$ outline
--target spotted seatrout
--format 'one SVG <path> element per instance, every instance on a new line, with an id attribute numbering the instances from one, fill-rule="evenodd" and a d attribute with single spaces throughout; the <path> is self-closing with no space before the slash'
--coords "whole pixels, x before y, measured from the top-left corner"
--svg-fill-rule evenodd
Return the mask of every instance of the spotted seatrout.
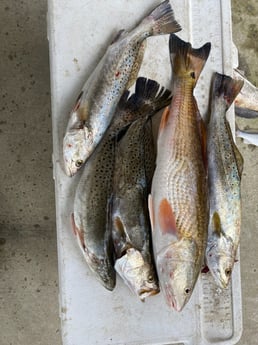
<path id="1" fill-rule="evenodd" d="M 193 90 L 210 52 L 210 42 L 198 49 L 193 49 L 190 44 L 183 41 L 174 35 L 171 34 L 169 44 L 171 61 L 173 73 L 173 97 L 170 109 L 166 109 L 162 117 L 158 135 L 156 169 L 154 174 L 149 202 L 149 207 L 151 218 L 154 255 L 160 286 L 168 305 L 180 312 L 189 299 L 194 288 L 202 263 L 206 246 L 208 214 L 207 201 L 207 173 L 204 161 L 205 152 L 204 137 L 204 125 L 198 110 L 197 104 L 193 94 Z"/>
<path id="2" fill-rule="evenodd" d="M 179 31 L 181 28 L 174 18 L 172 9 L 168 0 L 166 0 L 159 5 L 130 32 L 121 31 L 115 41 L 110 45 L 102 59 L 84 86 L 71 113 L 63 143 L 63 153 L 65 170 L 68 176 L 74 175 L 90 156 L 100 141 L 111 122 L 113 116 L 117 105 L 125 89 L 128 89 L 135 82 L 143 57 L 145 48 L 146 38 L 150 36 L 166 34 Z"/>
<path id="3" fill-rule="evenodd" d="M 135 93 L 128 98 L 130 92 L 125 92 L 118 105 L 115 116 L 110 126 L 103 139 L 86 164 L 77 188 L 74 203 L 73 227 L 78 240 L 78 243 L 89 266 L 103 286 L 110 290 L 114 289 L 115 283 L 115 273 L 113 265 L 113 248 L 111 238 L 111 232 L 108 227 L 107 208 L 108 201 L 111 195 L 114 165 L 114 153 L 115 139 L 121 129 L 127 126 L 133 121 L 142 116 L 145 117 L 147 113 L 153 114 L 170 103 L 171 99 L 171 95 L 170 91 L 161 88 L 157 82 L 143 78 L 138 78 L 136 84 Z"/>
<path id="4" fill-rule="evenodd" d="M 151 253 L 150 234 L 150 224 L 148 211 L 147 200 L 155 165 L 155 156 L 151 121 L 146 118 L 140 118 L 132 124 L 122 139 L 117 143 L 116 152 L 113 194 L 112 201 L 112 236 L 117 259 L 116 258 L 115 268 L 124 281 L 135 294 L 142 300 L 159 292 L 158 282 Z"/>
<path id="5" fill-rule="evenodd" d="M 233 140 L 232 134 L 226 116 L 226 111 L 232 103 L 243 85 L 243 81 L 233 79 L 227 76 L 215 73 L 212 90 L 211 114 L 208 126 L 207 141 L 209 194 L 210 204 L 210 212 L 208 232 L 208 237 L 206 253 L 206 262 L 216 282 L 220 287 L 224 288 L 228 285 L 231 275 L 239 242 L 241 222 L 241 202 L 240 189 L 241 177 L 243 166 L 243 160 Z"/>

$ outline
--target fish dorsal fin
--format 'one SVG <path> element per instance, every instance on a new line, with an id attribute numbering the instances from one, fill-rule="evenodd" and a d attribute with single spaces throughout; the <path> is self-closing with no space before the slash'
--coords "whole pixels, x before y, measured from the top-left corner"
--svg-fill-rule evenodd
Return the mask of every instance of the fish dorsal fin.
<path id="1" fill-rule="evenodd" d="M 242 80 L 236 80 L 228 76 L 215 72 L 214 75 L 213 86 L 212 88 L 213 92 L 213 96 L 219 98 L 221 97 L 224 101 L 226 105 L 226 109 L 228 109 L 235 99 L 238 94 L 242 88 L 244 83 Z"/>
<path id="2" fill-rule="evenodd" d="M 171 206 L 169 202 L 166 198 L 165 198 L 161 200 L 159 207 L 158 218 L 159 216 L 159 223 L 161 230 L 163 234 L 172 234 L 178 236 L 175 217 Z"/>
<path id="3" fill-rule="evenodd" d="M 129 89 L 135 82 L 137 78 L 143 59 L 146 47 L 147 42 L 144 40 L 141 45 L 139 49 L 138 53 L 132 68 L 129 79 L 126 86 L 126 89 Z"/>
<path id="4" fill-rule="evenodd" d="M 158 136 L 159 135 L 160 135 L 166 126 L 168 121 L 170 110 L 169 106 L 168 108 L 167 106 L 163 112 L 160 123 L 159 128 Z"/>
<path id="5" fill-rule="evenodd" d="M 204 44 L 203 46 L 197 49 L 192 48 L 191 44 L 182 40 L 174 34 L 170 34 L 169 44 L 170 56 L 173 72 L 177 76 L 188 76 L 193 79 L 195 83 L 196 83 L 205 64 L 210 52 L 211 44 L 209 43 Z"/>

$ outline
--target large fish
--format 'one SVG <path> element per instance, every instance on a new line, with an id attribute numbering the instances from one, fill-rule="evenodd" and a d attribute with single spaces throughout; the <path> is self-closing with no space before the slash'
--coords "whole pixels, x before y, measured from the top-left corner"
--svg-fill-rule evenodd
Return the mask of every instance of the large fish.
<path id="1" fill-rule="evenodd" d="M 115 283 L 115 273 L 113 265 L 113 248 L 111 238 L 111 232 L 108 227 L 107 208 L 108 201 L 111 196 L 114 164 L 114 153 L 115 139 L 121 129 L 127 126 L 133 121 L 140 117 L 150 113 L 154 113 L 166 106 L 171 100 L 171 95 L 170 91 L 161 88 L 157 82 L 143 78 L 138 78 L 136 84 L 135 93 L 128 98 L 129 92 L 126 91 L 119 102 L 116 114 L 110 126 L 103 139 L 86 164 L 77 188 L 74 203 L 73 227 L 78 240 L 78 243 L 89 266 L 103 286 L 110 290 L 114 289 Z"/>
<path id="2" fill-rule="evenodd" d="M 258 116 L 258 88 L 254 86 L 251 82 L 247 80 L 244 76 L 239 70 L 235 69 L 233 72 L 234 78 L 238 80 L 242 80 L 243 82 L 243 86 L 239 93 L 236 97 L 235 102 L 235 112 L 237 116 L 245 118 L 257 118 Z"/>
<path id="3" fill-rule="evenodd" d="M 181 28 L 174 18 L 174 15 L 169 0 L 166 0 L 159 5 L 132 30 L 129 32 L 122 30 L 116 39 L 108 48 L 102 59 L 84 86 L 71 113 L 63 143 L 63 153 L 65 170 L 68 176 L 74 175 L 90 156 L 100 141 L 111 122 L 113 116 L 117 105 L 125 89 L 128 89 L 135 82 L 143 57 L 145 48 L 146 38 L 150 36 L 166 34 L 179 31 Z"/>
<path id="4" fill-rule="evenodd" d="M 206 256 L 206 260 L 208 267 L 212 274 L 217 285 L 223 288 L 227 287 L 230 279 L 239 242 L 241 223 L 241 202 L 240 189 L 241 177 L 243 166 L 243 160 L 234 142 L 229 124 L 226 118 L 226 112 L 239 92 L 243 84 L 243 81 L 237 81 L 228 76 L 215 73 L 212 89 L 212 93 L 211 114 L 208 126 L 207 141 L 208 171 L 208 182 L 209 188 L 210 210 Z"/>
<path id="5" fill-rule="evenodd" d="M 156 169 L 154 174 L 149 202 L 149 208 L 151 217 L 153 246 L 159 283 L 168 305 L 178 311 L 182 310 L 192 294 L 203 260 L 206 245 L 208 213 L 207 204 L 207 172 L 205 166 L 204 123 L 199 113 L 196 101 L 193 95 L 194 88 L 210 52 L 210 42 L 198 49 L 193 49 L 190 43 L 184 42 L 175 35 L 171 35 L 169 43 L 171 61 L 173 73 L 173 97 L 170 108 L 164 111 L 161 121 L 158 135 Z"/>
<path id="6" fill-rule="evenodd" d="M 112 203 L 112 235 L 116 257 L 115 269 L 133 292 L 142 300 L 159 292 L 158 282 L 151 253 L 150 234 L 151 230 L 150 225 L 147 201 L 155 165 L 155 156 L 152 129 L 151 121 L 146 118 L 142 117 L 132 124 L 122 139 L 117 143 L 116 154 Z M 154 115 L 150 113 L 147 115 Z"/>

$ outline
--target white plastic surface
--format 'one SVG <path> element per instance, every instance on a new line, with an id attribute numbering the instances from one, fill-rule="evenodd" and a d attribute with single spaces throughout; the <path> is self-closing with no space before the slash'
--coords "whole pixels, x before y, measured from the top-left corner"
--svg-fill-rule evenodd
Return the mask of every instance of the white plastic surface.
<path id="1" fill-rule="evenodd" d="M 71 228 L 70 217 L 72 210 L 75 190 L 80 174 L 72 178 L 67 177 L 63 171 L 62 160 L 62 141 L 70 110 L 81 88 L 117 31 L 123 28 L 131 28 L 160 1 L 153 0 L 100 0 L 96 1 L 78 0 L 49 0 L 48 14 L 51 72 L 53 131 L 54 150 L 53 154 L 56 200 L 60 296 L 60 310 L 63 345 L 160 345 L 183 344 L 187 345 L 222 344 L 230 345 L 236 344 L 242 334 L 242 315 L 239 261 L 235 264 L 231 286 L 222 292 L 214 285 L 210 274 L 201 274 L 190 301 L 181 313 L 169 310 L 161 294 L 150 298 L 144 303 L 138 300 L 118 278 L 117 286 L 113 292 L 106 291 L 95 279 L 90 272 L 78 247 Z M 211 53 L 199 81 L 195 92 L 201 113 L 204 117 L 207 111 L 211 74 L 215 71 L 232 74 L 232 66 L 237 67 L 232 55 L 231 18 L 230 0 L 171 0 L 176 17 L 183 29 L 178 35 L 185 40 L 190 41 L 196 48 L 210 40 L 212 46 Z M 171 71 L 168 50 L 168 36 L 148 38 L 148 47 L 141 70 L 139 74 L 156 80 L 165 86 L 170 87 Z"/>

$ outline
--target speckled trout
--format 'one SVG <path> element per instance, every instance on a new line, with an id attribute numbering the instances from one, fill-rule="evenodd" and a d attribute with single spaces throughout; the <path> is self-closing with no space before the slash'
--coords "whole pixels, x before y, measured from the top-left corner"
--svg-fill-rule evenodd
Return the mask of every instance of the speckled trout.
<path id="1" fill-rule="evenodd" d="M 166 0 L 159 5 L 132 30 L 128 32 L 121 30 L 114 41 L 108 48 L 102 59 L 84 86 L 71 113 L 67 128 L 63 142 L 63 154 L 65 171 L 68 176 L 74 175 L 90 156 L 100 141 L 111 122 L 113 116 L 117 105 L 125 89 L 129 89 L 131 85 L 135 82 L 143 58 L 146 42 L 146 38 L 150 36 L 167 34 L 178 31 L 182 28 L 176 21 L 169 0 Z"/>
<path id="2" fill-rule="evenodd" d="M 135 89 L 135 93 L 130 96 L 128 91 L 125 92 L 118 105 L 115 116 L 108 130 L 105 134 L 103 139 L 85 165 L 76 191 L 74 203 L 73 228 L 77 238 L 79 246 L 90 268 L 102 285 L 109 290 L 113 289 L 115 285 L 115 274 L 113 258 L 113 248 L 108 216 L 108 202 L 111 195 L 115 155 L 115 141 L 120 132 L 133 121 L 140 117 L 144 117 L 148 114 L 153 114 L 170 103 L 171 99 L 171 95 L 170 91 L 161 88 L 157 82 L 142 77 L 137 79 Z"/>
<path id="3" fill-rule="evenodd" d="M 227 287 L 230 279 L 239 242 L 241 223 L 241 198 L 240 191 L 241 177 L 243 166 L 243 159 L 234 142 L 229 124 L 226 118 L 226 112 L 243 86 L 243 81 L 239 80 L 235 80 L 228 76 L 215 73 L 212 88 L 211 114 L 208 126 L 207 139 L 208 169 L 208 176 L 210 207 L 207 248 L 206 251 L 206 262 L 214 278 L 217 285 L 223 288 Z"/>
<path id="4" fill-rule="evenodd" d="M 114 179 L 112 202 L 112 235 L 116 257 L 115 268 L 124 281 L 132 291 L 142 300 L 159 292 L 158 283 L 153 260 L 151 253 L 151 245 L 150 240 L 151 232 L 147 201 L 155 165 L 155 154 L 152 130 L 151 119 L 141 117 L 132 124 L 124 136 L 116 145 L 116 153 Z"/>
<path id="5" fill-rule="evenodd" d="M 191 44 L 183 41 L 175 35 L 171 35 L 169 42 L 170 55 L 173 73 L 173 97 L 170 108 L 164 111 L 161 121 L 158 135 L 156 169 L 154 174 L 149 202 L 149 207 L 151 218 L 153 247 L 160 287 L 168 305 L 178 311 L 182 310 L 192 294 L 204 257 L 207 234 L 208 211 L 207 202 L 207 170 L 205 166 L 205 145 L 204 124 L 198 110 L 197 103 L 193 95 L 194 88 L 210 52 L 210 42 L 198 49 L 192 48 Z"/>

